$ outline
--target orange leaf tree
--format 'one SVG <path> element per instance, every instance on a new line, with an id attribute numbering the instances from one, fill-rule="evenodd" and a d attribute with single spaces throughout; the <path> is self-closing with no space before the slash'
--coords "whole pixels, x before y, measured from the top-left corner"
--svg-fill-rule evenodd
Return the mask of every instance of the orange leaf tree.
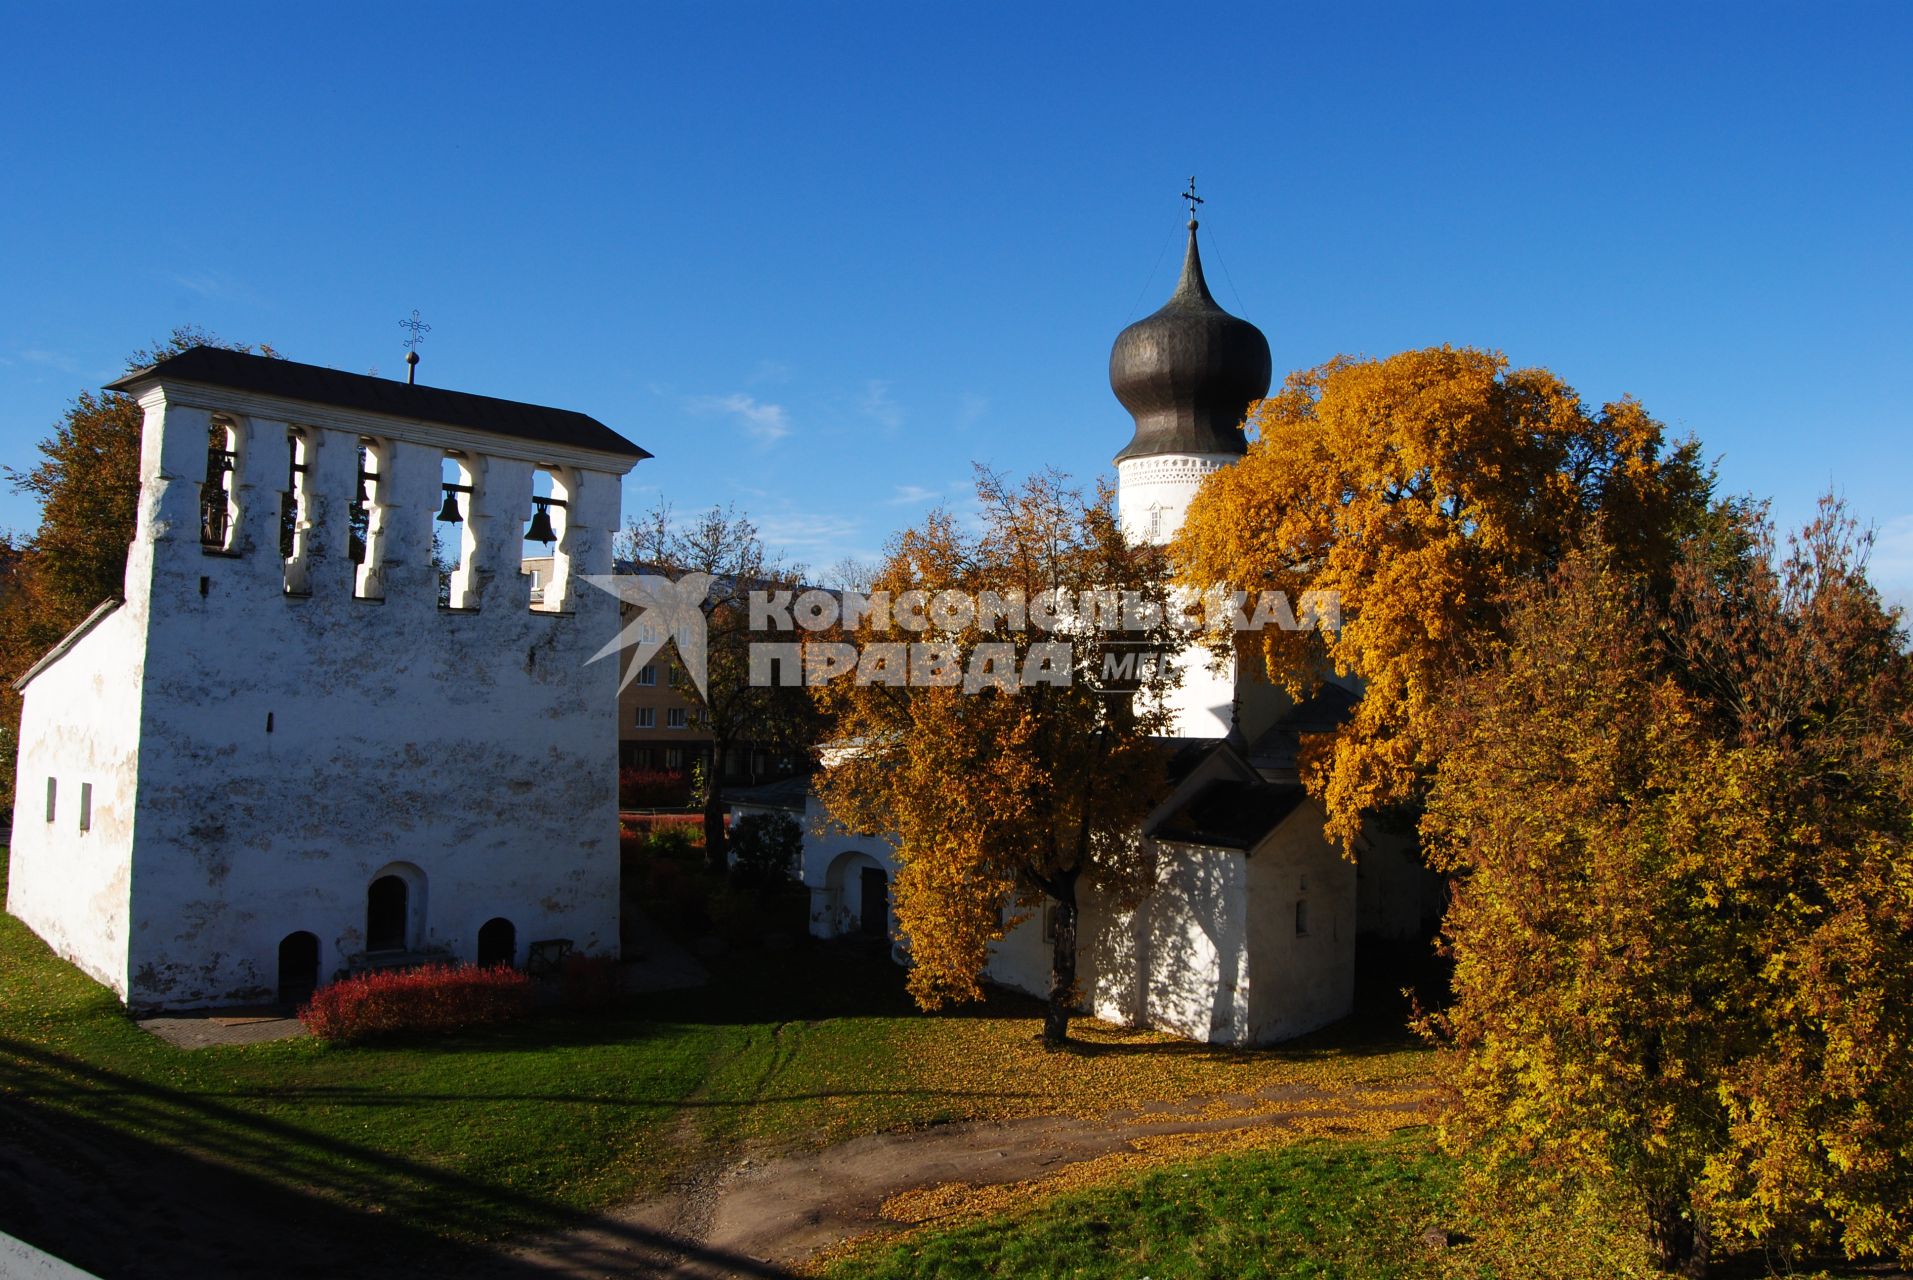
<path id="1" fill-rule="evenodd" d="M 1165 792 L 1165 755 L 1152 736 L 1165 727 L 1162 699 L 1174 678 L 1168 663 L 1144 667 L 1117 693 L 1103 680 L 1106 654 L 1173 653 L 1181 641 L 1167 622 L 1167 572 L 1159 550 L 1126 543 L 1106 489 L 1089 501 L 1057 474 L 1036 476 L 1018 489 L 980 472 L 981 531 L 941 511 L 895 538 L 871 586 L 897 599 L 914 590 L 931 597 L 930 630 L 902 635 L 865 622 L 852 635 L 867 656 L 875 645 L 905 641 L 936 648 L 960 679 L 944 684 L 833 681 L 816 689 L 834 722 L 836 745 L 818 786 L 830 816 L 853 831 L 889 834 L 897 847 L 894 910 L 911 958 L 910 990 L 922 1008 L 977 996 L 989 945 L 1020 919 L 1018 908 L 1052 903 L 1053 947 L 1044 1040 L 1061 1045 L 1077 1000 L 1076 945 L 1079 888 L 1089 885 L 1131 903 L 1153 882 L 1153 866 L 1139 838 L 1140 824 Z M 934 606 L 946 590 L 975 601 L 987 593 L 1033 601 L 1044 592 L 1136 604 L 1140 630 L 1106 630 L 1080 614 L 1054 631 Z M 916 650 L 907 661 L 930 660 L 928 650 Z"/>
<path id="2" fill-rule="evenodd" d="M 1843 1244 L 1850 1254 L 1913 1250 L 1913 826 L 1913 671 L 1844 524 L 1830 511 L 1780 560 L 1760 529 L 1733 556 L 1696 556 L 1681 566 L 1671 599 L 1614 567 L 1610 552 L 1572 556 L 1554 583 L 1524 591 L 1499 657 L 1458 685 L 1423 828 L 1433 865 L 1457 878 L 1443 936 L 1456 961 L 1454 1005 L 1426 1024 L 1453 1048 L 1459 1104 L 1447 1124 L 1451 1143 L 1484 1157 L 1497 1178 L 1538 1170 L 1576 1170 L 1625 1189 L 1640 1208 L 1663 1269 L 1700 1275 L 1714 1244 Z"/>
<path id="3" fill-rule="evenodd" d="M 1309 781 L 1328 807 L 1330 834 L 1352 848 L 1363 812 L 1416 801 L 1432 769 L 1431 730 L 1446 715 L 1459 656 L 1499 630 L 1502 599 L 1513 586 L 1544 577 L 1585 531 L 1597 528 L 1622 563 L 1667 568 L 1680 536 L 1704 522 L 1710 483 L 1692 442 L 1665 449 L 1661 426 L 1630 399 L 1590 412 L 1571 388 L 1545 369 L 1512 370 L 1499 354 L 1442 346 L 1376 360 L 1343 357 L 1290 376 L 1281 390 L 1252 408 L 1248 424 L 1257 433 L 1244 459 L 1207 477 L 1171 550 L 1185 581 L 1199 591 L 1219 582 L 1250 592 L 1282 590 L 1294 601 L 1320 590 L 1340 597 L 1340 630 L 1266 630 L 1244 655 L 1246 664 L 1300 696 L 1320 680 L 1326 664 L 1361 678 L 1366 690 L 1353 719 L 1315 760 Z"/>

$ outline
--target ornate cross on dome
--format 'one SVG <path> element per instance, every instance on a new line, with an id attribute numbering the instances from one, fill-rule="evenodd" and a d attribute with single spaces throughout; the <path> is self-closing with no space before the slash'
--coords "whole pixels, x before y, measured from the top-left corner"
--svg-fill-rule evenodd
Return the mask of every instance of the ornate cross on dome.
<path id="1" fill-rule="evenodd" d="M 1191 175 L 1188 190 L 1182 194 L 1182 198 L 1188 202 L 1190 217 L 1194 218 L 1196 211 L 1196 206 L 1204 202 L 1202 198 L 1195 194 L 1195 177 Z"/>

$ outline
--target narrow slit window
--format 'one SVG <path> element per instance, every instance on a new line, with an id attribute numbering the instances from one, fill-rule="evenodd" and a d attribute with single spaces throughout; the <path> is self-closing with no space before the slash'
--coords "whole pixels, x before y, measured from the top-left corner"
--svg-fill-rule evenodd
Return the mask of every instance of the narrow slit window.
<path id="1" fill-rule="evenodd" d="M 57 808 L 57 780 L 50 776 L 46 780 L 45 821 L 50 824 L 56 820 Z"/>
<path id="2" fill-rule="evenodd" d="M 1309 932 L 1309 905 L 1307 899 L 1296 901 L 1295 908 L 1295 932 L 1298 937 L 1307 936 Z"/>
<path id="3" fill-rule="evenodd" d="M 82 783 L 80 789 L 79 815 L 78 830 L 83 833 L 90 831 L 92 820 L 92 798 L 93 788 L 91 783 Z"/>

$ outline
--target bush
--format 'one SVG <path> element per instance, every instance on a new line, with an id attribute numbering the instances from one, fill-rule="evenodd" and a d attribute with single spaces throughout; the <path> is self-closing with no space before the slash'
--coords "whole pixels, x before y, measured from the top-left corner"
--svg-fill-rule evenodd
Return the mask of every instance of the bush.
<path id="1" fill-rule="evenodd" d="M 561 999 L 566 1007 L 576 1009 L 597 1009 L 609 1005 L 619 993 L 620 987 L 617 958 L 611 956 L 575 954 L 568 956 L 560 977 Z"/>
<path id="2" fill-rule="evenodd" d="M 379 971 L 350 977 L 320 989 L 296 1014 L 311 1034 L 333 1043 L 349 1043 L 375 1036 L 399 1032 L 456 1030 L 521 1017 L 531 1009 L 532 983 L 526 975 L 507 966 L 431 965 L 412 969 Z"/>
<path id="3" fill-rule="evenodd" d="M 788 883 L 797 870 L 802 850 L 802 832 L 797 822 L 785 815 L 757 813 L 743 817 L 735 823 L 730 835 L 731 873 L 733 884 L 739 888 L 766 897 L 771 896 Z"/>
<path id="4" fill-rule="evenodd" d="M 691 787 L 689 778 L 684 772 L 637 768 L 623 768 L 619 774 L 619 803 L 622 808 L 682 808 L 690 805 Z"/>

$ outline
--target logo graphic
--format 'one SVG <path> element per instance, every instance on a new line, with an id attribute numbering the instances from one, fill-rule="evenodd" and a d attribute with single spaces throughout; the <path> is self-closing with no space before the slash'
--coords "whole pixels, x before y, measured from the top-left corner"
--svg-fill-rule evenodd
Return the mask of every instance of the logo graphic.
<path id="1" fill-rule="evenodd" d="M 705 573 L 687 573 L 675 582 L 659 575 L 585 575 L 585 580 L 638 610 L 632 621 L 586 662 L 596 662 L 632 644 L 635 650 L 619 688 L 629 685 L 670 638 L 675 644 L 679 659 L 701 697 L 708 699 L 706 683 L 708 646 L 706 620 L 703 609 L 715 577 Z"/>
<path id="2" fill-rule="evenodd" d="M 1169 628 L 1189 640 L 1200 634 L 1255 633 L 1266 629 L 1338 631 L 1341 627 L 1340 598 L 1334 591 L 1304 591 L 1299 616 L 1282 590 L 1251 593 L 1217 588 L 1201 594 L 1182 592 L 1163 600 L 1135 590 L 1050 588 L 1036 593 L 909 590 L 899 593 L 815 589 L 755 589 L 721 607 L 747 612 L 749 634 L 790 635 L 789 640 L 755 640 L 748 644 L 748 684 L 755 688 L 817 686 L 848 676 L 853 683 L 917 687 L 960 686 L 966 692 L 1073 683 L 1079 644 L 1090 644 L 1084 678 L 1108 692 L 1129 692 L 1169 674 L 1176 650 L 1150 635 Z M 715 576 L 691 572 L 674 581 L 658 574 L 584 575 L 586 581 L 622 601 L 635 615 L 589 662 L 634 648 L 619 689 L 631 685 L 668 639 L 675 643 L 681 664 L 706 704 L 709 645 L 706 610 Z M 1020 647 L 1007 638 L 1033 630 L 1052 638 Z M 864 635 L 862 645 L 822 637 L 833 630 Z M 983 634 L 969 643 L 960 638 L 975 628 Z"/>

